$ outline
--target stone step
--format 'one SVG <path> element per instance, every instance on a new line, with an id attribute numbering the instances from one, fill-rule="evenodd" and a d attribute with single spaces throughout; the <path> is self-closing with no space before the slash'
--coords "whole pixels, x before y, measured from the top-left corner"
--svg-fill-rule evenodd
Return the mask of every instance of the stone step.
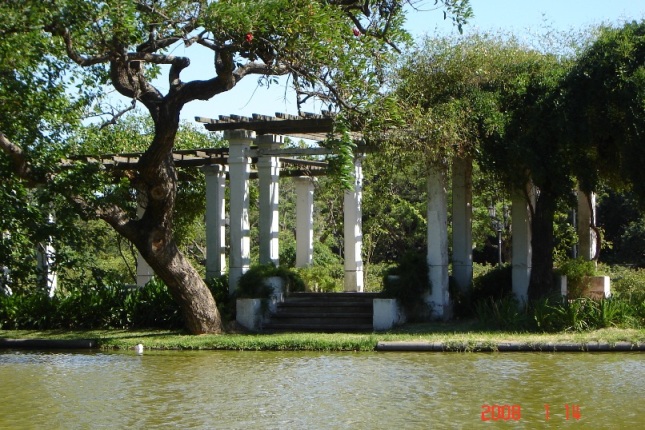
<path id="1" fill-rule="evenodd" d="M 287 331 L 296 332 L 322 332 L 327 333 L 350 332 L 370 332 L 374 329 L 371 322 L 368 324 L 304 324 L 306 323 L 298 324 L 267 323 L 263 327 L 263 331 L 268 332 L 283 332 Z"/>
<path id="2" fill-rule="evenodd" d="M 333 304 L 325 303 L 321 304 L 317 303 L 304 303 L 284 302 L 282 303 L 278 303 L 277 307 L 279 313 L 359 313 L 363 313 L 371 315 L 373 311 L 373 307 L 372 303 L 366 304 L 349 303 Z"/>
<path id="3" fill-rule="evenodd" d="M 378 294 L 362 293 L 295 293 L 289 295 L 284 302 L 278 304 L 276 311 L 270 318 L 269 322 L 264 325 L 263 330 L 268 331 L 316 331 L 323 332 L 352 331 L 372 331 L 373 299 L 379 296 Z"/>

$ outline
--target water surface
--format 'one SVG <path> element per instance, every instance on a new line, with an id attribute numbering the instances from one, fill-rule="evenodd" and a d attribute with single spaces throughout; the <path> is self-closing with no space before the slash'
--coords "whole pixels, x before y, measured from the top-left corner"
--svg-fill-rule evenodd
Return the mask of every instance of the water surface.
<path id="1" fill-rule="evenodd" d="M 592 354 L 588 353 L 347 353 L 202 351 L 194 352 L 146 351 L 142 356 L 132 352 L 49 353 L 0 351 L 0 429 L 39 428 L 61 429 L 74 428 L 303 429 L 557 428 L 643 428 L 645 424 L 645 355 L 637 353 Z"/>

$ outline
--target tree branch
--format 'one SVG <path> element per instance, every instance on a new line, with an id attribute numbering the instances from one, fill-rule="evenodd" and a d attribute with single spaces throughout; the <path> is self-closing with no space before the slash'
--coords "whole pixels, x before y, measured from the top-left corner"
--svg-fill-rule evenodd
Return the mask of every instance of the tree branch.
<path id="1" fill-rule="evenodd" d="M 115 125 L 120 117 L 121 117 L 126 113 L 136 108 L 136 99 L 132 99 L 131 105 L 128 107 L 116 113 L 112 112 L 112 118 L 101 125 L 99 129 L 101 130 L 111 125 Z"/>
<path id="2" fill-rule="evenodd" d="M 138 61 L 130 61 L 126 60 L 110 61 L 110 70 L 111 80 L 114 87 L 120 94 L 133 99 L 141 101 L 151 114 L 153 119 L 156 120 L 159 107 L 163 100 L 163 95 L 153 86 L 149 84 L 144 75 L 141 65 Z"/>
<path id="3" fill-rule="evenodd" d="M 44 28 L 53 34 L 59 34 L 64 40 L 66 51 L 70 59 L 80 66 L 85 67 L 107 62 L 110 58 L 110 54 L 104 54 L 90 57 L 81 55 L 74 47 L 72 39 L 68 29 L 59 30 L 52 26 Z"/>
<path id="4" fill-rule="evenodd" d="M 32 169 L 22 148 L 10 141 L 5 134 L 0 131 L 0 147 L 10 159 L 14 171 L 19 177 L 27 182 L 29 187 L 34 187 L 40 183 L 36 177 Z"/>
<path id="5" fill-rule="evenodd" d="M 138 230 L 125 211 L 118 207 L 113 205 L 104 207 L 94 208 L 83 198 L 77 195 L 66 195 L 67 200 L 77 206 L 82 214 L 91 215 L 104 220 L 114 227 L 117 231 L 129 239 L 134 237 Z M 35 173 L 32 169 L 22 148 L 9 140 L 4 133 L 0 132 L 0 148 L 9 156 L 14 171 L 20 179 L 26 181 L 28 187 L 34 187 L 47 183 L 53 179 L 53 174 L 46 175 L 42 178 L 37 177 Z"/>

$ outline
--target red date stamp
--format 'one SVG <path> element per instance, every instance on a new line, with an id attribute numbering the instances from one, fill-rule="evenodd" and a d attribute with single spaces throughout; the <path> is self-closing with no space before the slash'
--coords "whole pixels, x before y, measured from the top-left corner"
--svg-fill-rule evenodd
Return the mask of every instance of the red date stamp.
<path id="1" fill-rule="evenodd" d="M 481 411 L 481 421 L 521 421 L 522 408 L 521 405 L 517 404 L 512 405 L 506 404 L 483 404 Z M 580 407 L 578 404 L 565 404 L 561 412 L 564 412 L 564 416 L 566 420 L 574 419 L 576 421 L 582 418 Z M 551 413 L 551 408 L 549 404 L 544 404 L 545 421 L 549 421 L 552 418 Z"/>
<path id="2" fill-rule="evenodd" d="M 519 421 L 521 418 L 521 405 L 500 405 L 496 404 L 490 405 L 486 404 L 482 405 L 481 418 L 482 421 L 510 421 L 508 420 Z"/>

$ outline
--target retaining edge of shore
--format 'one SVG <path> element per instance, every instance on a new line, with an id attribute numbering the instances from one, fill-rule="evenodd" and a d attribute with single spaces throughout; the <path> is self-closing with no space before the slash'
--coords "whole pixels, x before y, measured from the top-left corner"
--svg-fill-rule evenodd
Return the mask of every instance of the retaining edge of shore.
<path id="1" fill-rule="evenodd" d="M 645 343 L 617 342 L 613 343 L 605 342 L 593 342 L 581 343 L 571 342 L 539 343 L 507 342 L 491 344 L 487 343 L 474 343 L 429 342 L 413 341 L 379 341 L 376 347 L 376 351 L 383 352 L 477 352 L 640 352 L 645 351 Z"/>
<path id="2" fill-rule="evenodd" d="M 0 338 L 0 349 L 81 349 L 90 349 L 95 348 L 98 346 L 95 340 L 83 339 L 22 339 Z"/>

